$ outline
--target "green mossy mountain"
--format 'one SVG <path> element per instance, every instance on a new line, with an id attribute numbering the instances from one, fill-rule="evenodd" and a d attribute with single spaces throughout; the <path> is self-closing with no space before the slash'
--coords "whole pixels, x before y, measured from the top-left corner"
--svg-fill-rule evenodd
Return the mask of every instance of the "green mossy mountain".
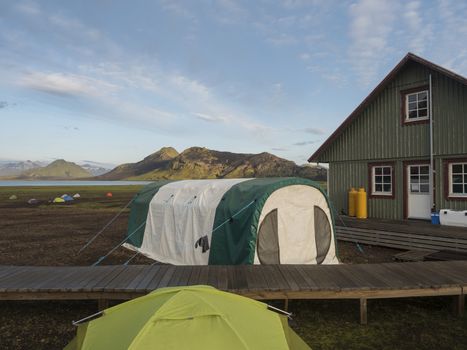
<path id="1" fill-rule="evenodd" d="M 264 177 L 283 177 L 294 176 L 307 178 L 319 181 L 326 181 L 326 171 L 320 168 L 305 166 L 298 166 L 293 162 L 265 152 L 258 154 L 245 154 L 217 151 L 199 147 L 191 147 L 179 154 L 174 148 L 163 148 L 139 162 L 120 165 L 110 172 L 96 178 L 106 180 L 147 180 L 170 179 L 202 179 L 225 178 Z"/>
<path id="2" fill-rule="evenodd" d="M 42 180 L 53 179 L 69 179 L 88 178 L 92 176 L 90 173 L 78 165 L 72 162 L 68 162 L 62 159 L 58 159 L 44 167 L 35 168 L 24 172 L 16 178 L 19 179 L 23 179 L 27 180 L 38 179 Z"/>
<path id="3" fill-rule="evenodd" d="M 146 174 L 157 169 L 165 168 L 171 160 L 178 156 L 179 154 L 173 147 L 163 147 L 158 151 L 146 157 L 142 160 L 136 163 L 127 163 L 118 166 L 108 173 L 95 177 L 99 180 L 121 180 Z"/>

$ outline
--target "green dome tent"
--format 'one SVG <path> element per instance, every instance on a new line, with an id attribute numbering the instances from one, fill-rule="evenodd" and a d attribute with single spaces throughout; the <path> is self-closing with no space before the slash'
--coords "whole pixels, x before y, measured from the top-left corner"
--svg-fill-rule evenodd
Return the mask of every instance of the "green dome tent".
<path id="1" fill-rule="evenodd" d="M 78 322 L 77 336 L 67 346 L 64 350 L 109 349 L 117 350 L 129 349 L 133 350 L 146 349 L 210 350 L 222 349 L 227 350 L 255 349 L 260 350 L 312 350 L 288 325 L 287 317 L 267 309 L 268 305 L 248 298 L 221 291 L 209 286 L 190 286 L 188 287 L 162 288 L 147 295 L 104 310 L 101 317 L 84 323 Z"/>
<path id="2" fill-rule="evenodd" d="M 333 264 L 338 263 L 335 247 L 333 217 L 326 195 L 316 183 L 310 180 L 298 178 L 263 178 L 261 179 L 224 179 L 208 180 L 158 181 L 145 186 L 137 195 L 132 204 L 125 246 L 159 262 L 181 265 L 231 264 Z"/>
<path id="3" fill-rule="evenodd" d="M 16 200 L 17 198 L 17 196 L 16 195 L 12 195 L 8 198 L 11 200 Z"/>

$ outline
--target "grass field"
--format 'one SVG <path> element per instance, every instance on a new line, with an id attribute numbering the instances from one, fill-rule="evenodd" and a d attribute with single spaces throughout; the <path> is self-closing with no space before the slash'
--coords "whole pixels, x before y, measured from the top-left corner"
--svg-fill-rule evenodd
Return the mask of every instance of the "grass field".
<path id="1" fill-rule="evenodd" d="M 82 254 L 77 255 L 78 250 L 91 236 L 97 232 L 130 200 L 140 187 L 134 186 L 111 187 L 33 188 L 0 188 L 0 265 L 90 265 L 120 241 L 125 233 L 129 210 L 125 211 L 117 221 Z M 314 350 L 329 349 L 467 349 L 467 319 L 456 318 L 451 311 L 451 299 L 447 297 L 435 298 L 369 301 L 369 323 L 366 327 L 359 324 L 358 302 L 352 301 L 290 301 L 289 308 L 294 314 L 292 325 Z M 96 304 L 92 302 L 46 302 L 2 302 L 0 304 L 0 349 L 61 349 L 73 336 L 75 329 L 70 322 L 96 312 Z M 358 263 L 391 261 L 394 250 L 382 248 L 364 246 L 362 254 L 353 244 L 340 243 L 338 247 L 340 260 L 346 263 Z M 71 194 L 80 193 L 83 198 L 70 205 L 54 205 L 47 202 L 50 198 L 66 193 Z M 122 264 L 133 254 L 121 247 L 103 263 L 110 264 Z M 34 197 L 44 202 L 36 207 L 28 205 L 27 200 Z M 145 264 L 152 261 L 139 256 L 132 264 Z M 8 200 L 11 194 L 18 195 L 18 200 Z M 104 195 L 111 190 L 113 198 L 108 198 Z M 278 302 L 277 307 L 284 307 Z"/>

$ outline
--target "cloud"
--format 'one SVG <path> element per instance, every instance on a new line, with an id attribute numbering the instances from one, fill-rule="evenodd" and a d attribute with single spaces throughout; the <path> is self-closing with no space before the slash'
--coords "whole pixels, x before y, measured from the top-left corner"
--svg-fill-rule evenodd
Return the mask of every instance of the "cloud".
<path id="1" fill-rule="evenodd" d="M 284 148 L 271 148 L 272 151 L 277 151 L 281 152 L 284 151 L 288 151 L 288 149 Z"/>
<path id="2" fill-rule="evenodd" d="M 310 127 L 301 130 L 304 131 L 304 132 L 316 135 L 321 135 L 325 134 L 325 131 L 322 129 L 320 128 Z"/>
<path id="3" fill-rule="evenodd" d="M 225 122 L 226 120 L 227 119 L 221 116 L 213 116 L 205 114 L 199 113 L 194 113 L 195 116 L 199 119 L 208 122 L 212 122 L 214 123 Z"/>
<path id="4" fill-rule="evenodd" d="M 350 21 L 350 27 L 349 31 L 351 40 L 351 44 L 349 52 L 349 58 L 355 72 L 359 78 L 360 82 L 366 86 L 371 83 L 379 72 L 380 68 L 390 52 L 389 37 L 393 28 L 395 13 L 395 3 L 384 0 L 359 0 L 358 2 L 351 5 L 349 9 Z"/>
<path id="5" fill-rule="evenodd" d="M 192 12 L 185 6 L 180 2 L 178 2 L 174 0 L 161 0 L 160 2 L 162 9 L 177 16 L 193 21 L 196 21 L 196 18 Z"/>
<path id="6" fill-rule="evenodd" d="M 26 15 L 33 16 L 37 16 L 41 14 L 42 12 L 39 7 L 36 3 L 28 2 L 23 2 L 25 3 L 20 3 L 16 5 L 16 10 Z"/>
<path id="7" fill-rule="evenodd" d="M 119 88 L 117 86 L 104 81 L 85 76 L 67 73 L 46 73 L 37 71 L 25 74 L 19 81 L 19 85 L 34 90 L 44 92 L 55 95 L 68 96 L 87 96 L 96 97 L 109 92 L 115 91 Z"/>
<path id="8" fill-rule="evenodd" d="M 8 107 L 9 103 L 8 105 L 8 102 L 4 101 L 0 101 L 0 109 L 2 109 Z"/>
<path id="9" fill-rule="evenodd" d="M 287 46 L 294 45 L 298 43 L 298 39 L 292 35 L 291 34 L 283 33 L 279 33 L 279 34 L 272 36 L 269 37 L 265 40 L 269 43 L 275 46 Z"/>
<path id="10" fill-rule="evenodd" d="M 310 145 L 315 143 L 318 141 L 301 141 L 303 142 L 299 142 L 292 144 L 295 146 L 301 146 Z"/>
<path id="11" fill-rule="evenodd" d="M 311 57 L 312 56 L 308 53 L 301 53 L 299 56 L 300 59 L 304 61 L 308 61 Z"/>

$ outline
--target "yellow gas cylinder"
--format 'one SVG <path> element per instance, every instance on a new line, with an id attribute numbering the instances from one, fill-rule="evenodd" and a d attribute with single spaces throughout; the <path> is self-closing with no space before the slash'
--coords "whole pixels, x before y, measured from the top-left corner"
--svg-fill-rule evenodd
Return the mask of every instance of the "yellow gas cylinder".
<path id="1" fill-rule="evenodd" d="M 366 219 L 367 217 L 367 195 L 364 188 L 359 188 L 359 189 L 356 195 L 357 200 L 356 201 L 356 217 L 360 219 Z"/>
<path id="2" fill-rule="evenodd" d="M 352 187 L 348 193 L 348 215 L 352 217 L 355 217 L 356 215 L 356 207 L 357 191 Z"/>

